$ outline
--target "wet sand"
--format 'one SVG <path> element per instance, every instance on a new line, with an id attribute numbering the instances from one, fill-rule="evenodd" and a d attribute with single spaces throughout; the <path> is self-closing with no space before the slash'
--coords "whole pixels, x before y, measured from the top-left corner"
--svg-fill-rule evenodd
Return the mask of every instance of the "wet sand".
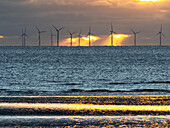
<path id="1" fill-rule="evenodd" d="M 33 127 L 39 128 L 40 127 L 59 127 L 64 128 L 62 127 L 71 128 L 78 128 L 87 127 L 85 128 L 94 127 L 104 127 L 115 128 L 113 127 L 120 128 L 144 127 L 151 128 L 156 128 L 154 127 L 161 128 L 169 128 L 170 126 L 170 116 L 4 116 L 0 116 L 0 121 L 1 127 L 5 127 L 9 128 L 18 127 L 28 128 Z"/>
<path id="2" fill-rule="evenodd" d="M 85 96 L 79 97 L 75 97 L 69 96 L 71 97 L 0 97 L 0 115 L 65 115 L 63 116 L 72 115 L 170 115 L 170 96 L 119 96 L 121 97 L 115 96 L 106 96 L 102 97 L 102 96 L 97 97 L 91 96 L 93 97 Z"/>
<path id="3" fill-rule="evenodd" d="M 39 126 L 44 127 L 42 126 L 61 127 L 68 127 L 66 126 L 75 127 L 168 127 L 170 126 L 170 96 L 96 96 L 69 96 L 67 97 L 0 97 L 0 121 L 1 127 L 21 127 Z"/>

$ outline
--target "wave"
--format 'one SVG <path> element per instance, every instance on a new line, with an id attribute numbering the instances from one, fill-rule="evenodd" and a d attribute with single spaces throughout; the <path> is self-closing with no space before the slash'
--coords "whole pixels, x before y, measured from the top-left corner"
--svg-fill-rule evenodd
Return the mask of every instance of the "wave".
<path id="1" fill-rule="evenodd" d="M 78 83 L 63 83 L 65 84 L 61 84 L 64 85 L 81 85 Z"/>
<path id="2" fill-rule="evenodd" d="M 4 94 L 10 96 L 19 96 L 23 95 L 23 96 L 27 95 L 31 96 L 29 95 L 34 95 L 34 96 L 46 93 L 49 91 L 39 91 L 33 90 L 29 90 L 21 91 L 23 90 L 18 91 L 17 89 L 17 91 L 13 90 L 0 90 L 0 91 L 2 94 L 3 95 Z"/>
<path id="3" fill-rule="evenodd" d="M 7 91 L 9 89 L 0 89 L 0 91 Z"/>
<path id="4" fill-rule="evenodd" d="M 114 82 L 108 83 L 111 85 L 115 85 L 128 84 L 169 84 L 170 82 L 170 81 L 156 81 L 146 82 L 143 81 L 139 82 L 134 82 L 130 83 L 118 82 Z"/>
<path id="5" fill-rule="evenodd" d="M 96 93 L 94 92 L 102 93 L 106 93 L 104 92 L 111 93 L 123 93 L 134 92 L 138 93 L 136 92 L 159 92 L 170 93 L 170 90 L 162 89 L 139 89 L 125 90 L 115 90 L 101 89 L 88 90 L 80 89 L 71 89 L 67 91 L 64 91 L 64 93 Z"/>
<path id="6" fill-rule="evenodd" d="M 169 84 L 170 82 L 170 81 L 151 81 L 153 82 L 148 82 L 146 83 L 151 83 L 155 84 L 156 83 Z"/>

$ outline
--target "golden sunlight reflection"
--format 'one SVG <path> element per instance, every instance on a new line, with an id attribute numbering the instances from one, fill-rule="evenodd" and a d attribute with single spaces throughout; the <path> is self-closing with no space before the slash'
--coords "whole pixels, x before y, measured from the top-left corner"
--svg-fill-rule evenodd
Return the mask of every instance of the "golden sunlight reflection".
<path id="1" fill-rule="evenodd" d="M 89 36 L 83 36 L 80 40 L 80 46 L 89 46 Z M 70 46 L 71 39 L 69 38 L 66 39 L 61 42 L 61 46 Z M 74 46 L 79 46 L 79 38 L 72 38 L 73 47 Z M 100 39 L 100 37 L 96 36 L 90 36 L 90 41 L 92 42 L 92 46 L 94 42 Z"/>
<path id="2" fill-rule="evenodd" d="M 113 37 L 113 46 L 122 46 L 123 45 L 122 42 L 127 38 L 131 36 L 132 35 L 120 34 L 114 34 Z M 110 37 L 109 37 L 101 43 L 103 44 L 101 45 L 106 46 L 111 46 L 111 34 Z"/>
<path id="3" fill-rule="evenodd" d="M 26 108 L 43 109 L 52 109 L 57 110 L 55 109 L 62 110 L 79 110 L 77 111 L 85 110 L 94 110 L 105 111 L 109 110 L 114 111 L 120 110 L 121 111 L 165 111 L 169 112 L 170 110 L 170 106 L 161 106 L 153 105 L 155 106 L 147 105 L 102 105 L 80 104 L 57 104 L 53 103 L 49 104 L 43 103 L 34 103 L 36 104 L 30 103 L 0 103 L 0 107 L 3 108 Z"/>

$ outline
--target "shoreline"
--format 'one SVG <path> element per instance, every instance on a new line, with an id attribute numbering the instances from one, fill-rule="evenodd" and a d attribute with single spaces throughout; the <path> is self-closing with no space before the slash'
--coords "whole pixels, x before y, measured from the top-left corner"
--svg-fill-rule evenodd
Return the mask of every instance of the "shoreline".
<path id="1" fill-rule="evenodd" d="M 115 96 L 97 96 L 99 97 L 93 96 L 82 96 L 76 97 L 68 96 L 66 97 L 0 97 L 0 115 L 23 115 L 21 116 L 28 115 L 41 115 L 39 116 L 45 115 L 68 116 L 66 115 L 76 116 L 80 115 L 82 116 L 87 115 L 95 116 L 100 115 L 98 116 L 105 115 L 112 116 L 116 115 L 120 116 L 125 115 L 135 116 L 136 115 L 170 115 L 170 96 Z"/>
<path id="2" fill-rule="evenodd" d="M 164 127 L 168 128 L 170 125 L 170 117 L 168 116 L 0 116 L 0 123 L 2 128 L 6 127 L 10 128 L 17 127 L 22 127 L 26 128 L 35 127 L 68 127 L 72 128 L 79 127 L 130 127 Z"/>
<path id="3" fill-rule="evenodd" d="M 170 105 L 170 95 L 158 96 L 160 95 L 154 95 L 152 96 L 33 96 L 9 97 L 0 97 L 0 103 L 53 103 L 70 104 L 84 104 L 103 105 Z"/>

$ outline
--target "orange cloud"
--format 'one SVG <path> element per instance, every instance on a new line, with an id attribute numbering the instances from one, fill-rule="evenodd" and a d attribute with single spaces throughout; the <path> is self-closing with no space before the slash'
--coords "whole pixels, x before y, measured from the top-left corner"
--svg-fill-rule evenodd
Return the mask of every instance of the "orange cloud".
<path id="1" fill-rule="evenodd" d="M 5 38 L 4 36 L 0 36 L 0 39 Z"/>
<path id="2" fill-rule="evenodd" d="M 161 0 L 140 0 L 138 1 L 145 2 L 157 2 Z"/>
<path id="3" fill-rule="evenodd" d="M 104 38 L 107 36 L 91 36 L 91 40 L 92 46 L 111 46 L 111 37 Z M 122 42 L 127 38 L 131 36 L 132 35 L 120 34 L 114 34 L 113 37 L 113 41 L 114 39 L 113 44 L 115 46 L 122 46 Z M 80 41 L 81 41 L 80 47 L 81 46 L 89 46 L 89 37 L 85 36 L 83 36 Z M 60 42 L 60 46 L 70 46 L 71 39 L 69 38 L 66 39 Z M 79 46 L 79 38 L 73 38 L 72 41 L 72 45 L 75 46 Z"/>
<path id="4" fill-rule="evenodd" d="M 122 46 L 122 43 L 124 40 L 125 39 L 131 36 L 132 35 L 118 34 L 114 34 L 113 37 L 113 46 Z M 103 44 L 101 45 L 106 46 L 111 46 L 111 36 L 109 37 L 101 43 Z"/>
<path id="5" fill-rule="evenodd" d="M 89 46 L 89 37 L 83 36 L 80 41 L 80 46 Z M 71 39 L 69 38 L 68 38 L 64 40 L 60 43 L 60 46 L 70 46 Z M 72 41 L 72 45 L 75 46 L 79 46 L 79 38 L 73 38 Z M 91 42 L 93 47 L 93 43 L 98 40 L 100 39 L 100 37 L 94 36 L 90 36 Z"/>

